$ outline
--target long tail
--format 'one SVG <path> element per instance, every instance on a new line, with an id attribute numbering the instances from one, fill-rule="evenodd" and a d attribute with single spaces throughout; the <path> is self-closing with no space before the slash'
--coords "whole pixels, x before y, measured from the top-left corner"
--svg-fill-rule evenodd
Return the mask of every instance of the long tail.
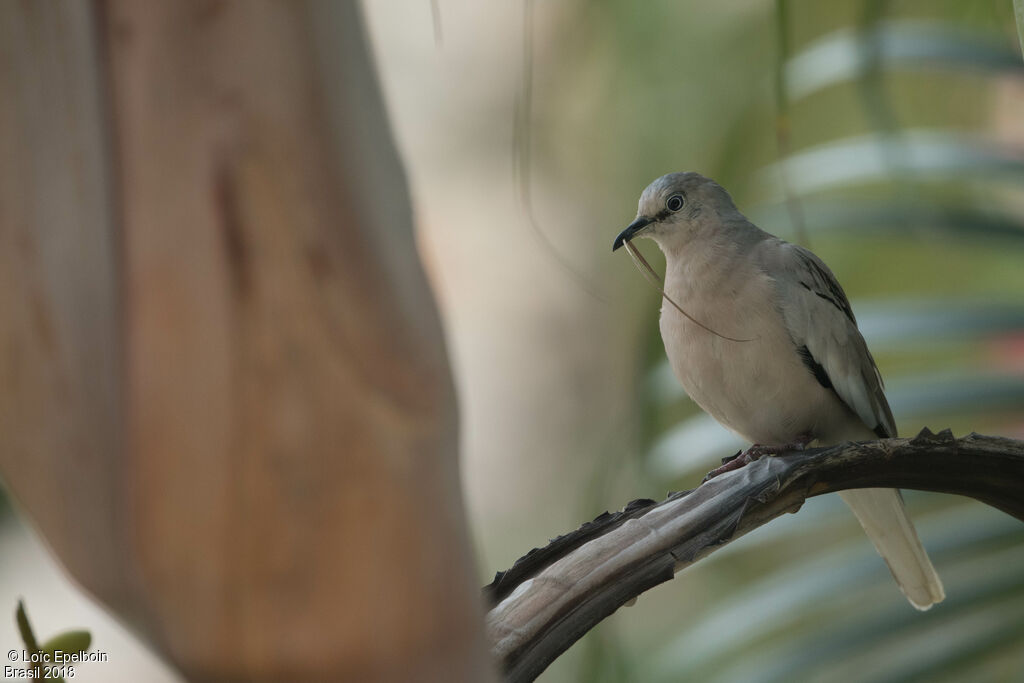
<path id="1" fill-rule="evenodd" d="M 858 489 L 839 492 L 842 498 L 854 513 L 878 552 L 885 561 L 901 590 L 915 608 L 925 610 L 944 599 L 945 595 L 941 581 L 923 547 L 909 518 L 899 491 L 892 489 Z"/>

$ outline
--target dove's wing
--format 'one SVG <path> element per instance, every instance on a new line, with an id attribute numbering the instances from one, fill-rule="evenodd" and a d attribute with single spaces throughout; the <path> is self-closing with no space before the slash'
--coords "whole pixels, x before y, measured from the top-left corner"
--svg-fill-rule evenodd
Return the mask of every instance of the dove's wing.
<path id="1" fill-rule="evenodd" d="M 855 318 L 846 295 L 830 270 L 816 255 L 801 247 L 778 240 L 768 257 L 767 270 L 777 283 L 779 304 L 787 329 L 806 365 L 822 384 L 830 385 L 849 408 L 859 417 L 866 427 L 880 438 L 897 436 L 897 432 L 891 411 L 884 393 L 882 379 L 872 356 L 857 327 Z"/>
<path id="2" fill-rule="evenodd" d="M 881 438 L 897 436 L 894 420 L 884 393 L 881 376 L 860 332 L 848 300 L 833 274 L 817 256 L 804 248 L 781 241 L 770 242 L 763 266 L 775 281 L 778 292 L 777 302 L 789 333 L 806 366 L 824 386 L 831 387 L 863 424 L 864 438 L 869 438 L 868 429 Z M 925 609 L 945 598 L 942 584 L 921 544 L 898 491 L 893 489 L 859 489 L 841 492 L 841 496 L 855 514 L 879 553 L 886 562 L 901 589 L 915 607 Z M 860 433 L 858 424 L 843 433 L 842 439 Z M 830 435 L 818 435 L 827 443 Z"/>

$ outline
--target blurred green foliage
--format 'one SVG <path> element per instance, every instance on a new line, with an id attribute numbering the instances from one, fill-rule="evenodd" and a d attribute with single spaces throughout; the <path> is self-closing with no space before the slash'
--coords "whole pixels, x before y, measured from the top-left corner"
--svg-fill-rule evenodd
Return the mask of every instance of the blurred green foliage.
<path id="1" fill-rule="evenodd" d="M 66 678 L 52 675 L 47 666 L 54 667 L 58 671 L 68 671 L 74 678 L 74 666 L 64 669 L 68 657 L 85 655 L 91 646 L 92 638 L 90 631 L 80 629 L 65 631 L 54 636 L 40 645 L 29 620 L 23 601 L 19 599 L 15 614 L 15 620 L 24 645 L 24 651 L 33 657 L 38 656 L 38 660 L 29 668 L 32 672 L 31 678 L 45 678 L 63 683 Z"/>
<path id="2" fill-rule="evenodd" d="M 1024 71 L 1011 1 L 882 2 L 738 1 L 719 3 L 610 1 L 582 4 L 564 17 L 564 35 L 537 66 L 540 162 L 613 191 L 599 200 L 613 230 L 629 222 L 638 193 L 651 179 L 670 171 L 697 170 L 720 181 L 755 222 L 789 240 L 805 242 L 829 263 L 845 287 L 884 375 L 902 434 L 943 427 L 1024 437 L 1024 125 Z M 608 620 L 579 644 L 583 659 L 576 681 L 1021 681 L 1024 673 L 1024 526 L 972 500 L 907 491 L 908 504 L 947 588 L 948 601 L 923 615 L 906 604 L 854 520 L 835 497 L 811 500 L 800 514 L 776 522 L 718 552 Z M 636 303 L 648 311 L 647 377 L 638 378 L 636 400 L 646 493 L 696 486 L 705 470 L 742 445 L 687 401 L 665 365 L 651 294 L 637 276 Z M 597 508 L 622 504 L 607 472 L 597 480 Z M 587 102 L 584 124 L 574 100 Z M 573 675 L 553 667 L 550 680 Z"/>

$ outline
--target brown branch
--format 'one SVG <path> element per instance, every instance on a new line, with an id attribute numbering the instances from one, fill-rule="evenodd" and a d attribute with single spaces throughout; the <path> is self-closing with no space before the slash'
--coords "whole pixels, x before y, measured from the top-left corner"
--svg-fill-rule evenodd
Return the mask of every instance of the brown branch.
<path id="1" fill-rule="evenodd" d="M 1024 441 L 972 434 L 956 440 L 948 430 L 936 435 L 925 429 L 917 437 L 841 445 L 762 459 L 735 472 L 715 478 L 692 491 L 674 493 L 660 503 L 648 500 L 635 501 L 618 513 L 604 515 L 542 548 L 533 550 L 484 589 L 491 606 L 486 622 L 494 656 L 501 662 L 508 682 L 530 681 L 537 677 L 552 661 L 605 617 L 649 588 L 672 578 L 675 573 L 725 544 L 787 512 L 796 512 L 808 497 L 846 489 L 874 487 L 915 489 L 970 496 L 1024 521 Z"/>

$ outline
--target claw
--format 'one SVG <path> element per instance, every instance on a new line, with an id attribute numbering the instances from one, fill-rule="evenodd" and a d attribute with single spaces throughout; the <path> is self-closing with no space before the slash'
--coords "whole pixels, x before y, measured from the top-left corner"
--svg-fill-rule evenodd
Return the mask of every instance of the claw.
<path id="1" fill-rule="evenodd" d="M 813 434 L 800 434 L 793 442 L 776 446 L 770 446 L 759 444 L 754 444 L 745 451 L 722 459 L 723 464 L 707 473 L 701 483 L 703 483 L 724 473 L 738 469 L 767 455 L 777 455 L 783 453 L 803 450 L 814 438 Z"/>
<path id="2" fill-rule="evenodd" d="M 721 464 L 724 465 L 734 460 L 739 457 L 742 453 L 742 451 L 737 451 L 736 453 L 730 456 L 723 457 L 721 460 Z"/>
<path id="3" fill-rule="evenodd" d="M 732 456 L 733 457 L 723 459 L 723 465 L 707 473 L 701 483 L 709 481 L 709 480 L 727 472 L 739 469 L 753 461 L 748 457 L 749 451 Z"/>

